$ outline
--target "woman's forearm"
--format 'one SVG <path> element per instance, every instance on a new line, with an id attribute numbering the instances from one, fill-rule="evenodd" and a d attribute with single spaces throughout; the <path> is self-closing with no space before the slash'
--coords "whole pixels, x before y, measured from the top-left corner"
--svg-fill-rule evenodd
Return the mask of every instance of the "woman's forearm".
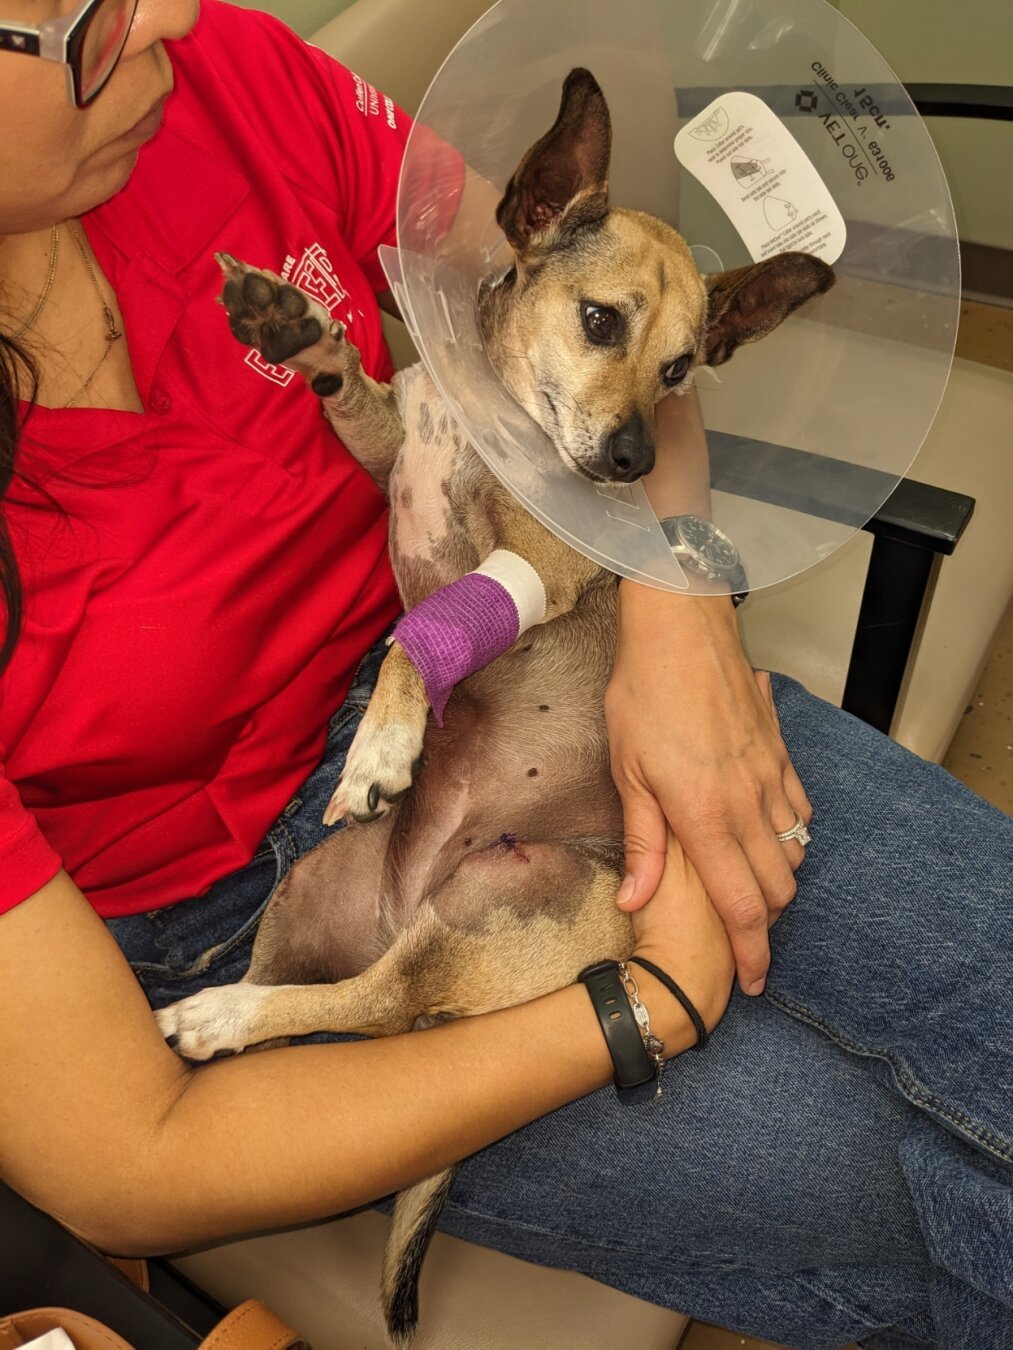
<path id="1" fill-rule="evenodd" d="M 610 1081 L 611 1063 L 584 988 L 572 987 L 505 1011 L 377 1041 L 296 1047 L 219 1061 L 195 1071 L 159 1126 L 155 1150 L 148 1160 L 154 1186 L 171 1165 L 174 1180 L 157 1209 L 122 1216 L 133 1235 L 131 1250 L 140 1253 L 179 1248 L 222 1236 L 322 1217 L 359 1206 L 442 1169 L 543 1114 Z M 118 1221 L 103 1238 L 120 1250 Z M 196 1155 L 189 1141 L 201 1139 L 201 1156 Z"/>
<path id="2" fill-rule="evenodd" d="M 0 1156 L 6 1181 L 104 1249 L 126 1254 L 170 1250 L 256 1229 L 310 1220 L 367 1202 L 448 1165 L 555 1107 L 610 1081 L 611 1064 L 586 991 L 573 986 L 518 1007 L 387 1040 L 286 1048 L 188 1068 L 164 1045 L 140 989 L 108 933 L 68 878 L 62 877 L 0 921 L 0 961 L 12 974 L 0 990 L 0 1054 L 6 1087 L 0 1105 Z M 712 1023 L 725 1006 L 728 972 L 712 976 L 713 917 L 701 894 L 690 904 L 673 905 L 672 940 L 649 948 L 671 967 L 677 950 L 689 991 Z M 640 986 L 671 1052 L 692 1044 L 693 1030 L 670 996 L 646 975 Z"/>
<path id="3" fill-rule="evenodd" d="M 692 513 L 707 518 L 711 517 L 710 471 L 707 442 L 699 396 L 692 388 L 683 395 L 670 394 L 659 402 L 656 408 L 656 426 L 657 438 L 655 467 L 643 483 L 652 507 L 659 518 Z"/>

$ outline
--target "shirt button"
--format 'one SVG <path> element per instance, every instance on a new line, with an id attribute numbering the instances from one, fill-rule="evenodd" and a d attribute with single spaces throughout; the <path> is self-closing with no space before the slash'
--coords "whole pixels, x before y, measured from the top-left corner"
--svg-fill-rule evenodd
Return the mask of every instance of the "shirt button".
<path id="1" fill-rule="evenodd" d="M 163 390 L 158 389 L 152 392 L 150 399 L 150 406 L 153 411 L 160 414 L 168 413 L 172 406 L 172 400 Z"/>

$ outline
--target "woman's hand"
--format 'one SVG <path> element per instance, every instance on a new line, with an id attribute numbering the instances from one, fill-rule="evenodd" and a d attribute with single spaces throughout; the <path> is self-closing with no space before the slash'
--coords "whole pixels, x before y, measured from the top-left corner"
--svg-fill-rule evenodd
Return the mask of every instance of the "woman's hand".
<path id="1" fill-rule="evenodd" d="M 613 773 L 623 804 L 627 875 L 619 894 L 620 907 L 635 912 L 654 894 L 664 869 L 669 826 L 681 843 L 728 931 L 740 985 L 747 994 L 762 993 L 770 958 L 767 930 L 795 895 L 794 871 L 805 856 L 800 844 L 778 842 L 776 834 L 791 827 L 797 813 L 808 824 L 812 809 L 781 738 L 767 675 L 753 673 L 741 646 L 730 598 L 672 595 L 625 581 L 620 585 L 617 660 L 605 700 Z"/>
<path id="2" fill-rule="evenodd" d="M 635 954 L 650 960 L 677 982 L 693 1003 L 709 1031 L 713 1029 L 725 1011 L 735 971 L 731 948 L 722 920 L 714 908 L 698 874 L 676 838 L 669 833 L 665 851 L 663 874 L 654 897 L 631 915 L 636 943 Z M 640 968 L 633 968 L 651 1017 L 652 1026 L 664 1039 L 667 1053 L 678 1053 L 696 1043 L 696 1033 L 688 1018 L 670 992 Z"/>

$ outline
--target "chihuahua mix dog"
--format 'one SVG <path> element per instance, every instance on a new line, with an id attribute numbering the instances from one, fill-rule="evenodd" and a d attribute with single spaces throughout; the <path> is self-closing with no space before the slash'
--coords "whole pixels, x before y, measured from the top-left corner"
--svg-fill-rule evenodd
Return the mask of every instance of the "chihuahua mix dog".
<path id="1" fill-rule="evenodd" d="M 497 1009 L 564 986 L 589 963 L 631 954 L 632 928 L 614 901 L 623 869 L 621 811 L 610 771 L 602 703 L 614 656 L 616 579 L 536 523 L 499 483 L 452 420 L 424 367 L 414 366 L 381 387 L 362 372 L 358 352 L 320 304 L 271 274 L 220 256 L 227 281 L 223 297 L 236 338 L 306 376 L 340 439 L 389 496 L 391 558 L 406 612 L 478 568 L 497 549 L 519 555 L 541 579 L 545 616 L 502 654 L 458 683 L 437 726 L 423 679 L 399 640 L 392 641 L 325 818 L 350 822 L 297 864 L 276 891 L 262 919 L 249 972 L 241 984 L 205 991 L 158 1014 L 163 1031 L 188 1059 L 321 1030 L 385 1036 L 439 1020 Z M 489 359 L 504 382 L 574 470 L 602 483 L 630 483 L 654 467 L 656 404 L 669 393 L 686 391 L 697 367 L 723 364 L 739 345 L 769 334 L 793 309 L 832 286 L 835 273 L 816 257 L 790 252 L 732 272 L 702 278 L 682 237 L 659 219 L 608 205 L 611 124 L 603 94 L 590 73 L 577 68 L 566 77 L 557 122 L 523 157 L 498 207 L 497 220 L 515 256 L 511 269 L 480 284 L 477 302 Z M 418 1271 L 453 1175 L 448 1171 L 400 1194 L 385 1259 L 383 1297 L 389 1333 L 399 1343 L 410 1341 L 416 1323 Z"/>

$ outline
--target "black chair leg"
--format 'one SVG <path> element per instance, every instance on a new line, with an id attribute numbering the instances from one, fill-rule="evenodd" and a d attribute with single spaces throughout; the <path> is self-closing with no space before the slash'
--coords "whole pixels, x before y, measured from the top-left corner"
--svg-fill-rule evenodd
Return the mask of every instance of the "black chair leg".
<path id="1" fill-rule="evenodd" d="M 874 540 L 841 707 L 884 732 L 889 733 L 922 616 L 931 597 L 941 561 L 941 554 L 877 534 Z"/>

